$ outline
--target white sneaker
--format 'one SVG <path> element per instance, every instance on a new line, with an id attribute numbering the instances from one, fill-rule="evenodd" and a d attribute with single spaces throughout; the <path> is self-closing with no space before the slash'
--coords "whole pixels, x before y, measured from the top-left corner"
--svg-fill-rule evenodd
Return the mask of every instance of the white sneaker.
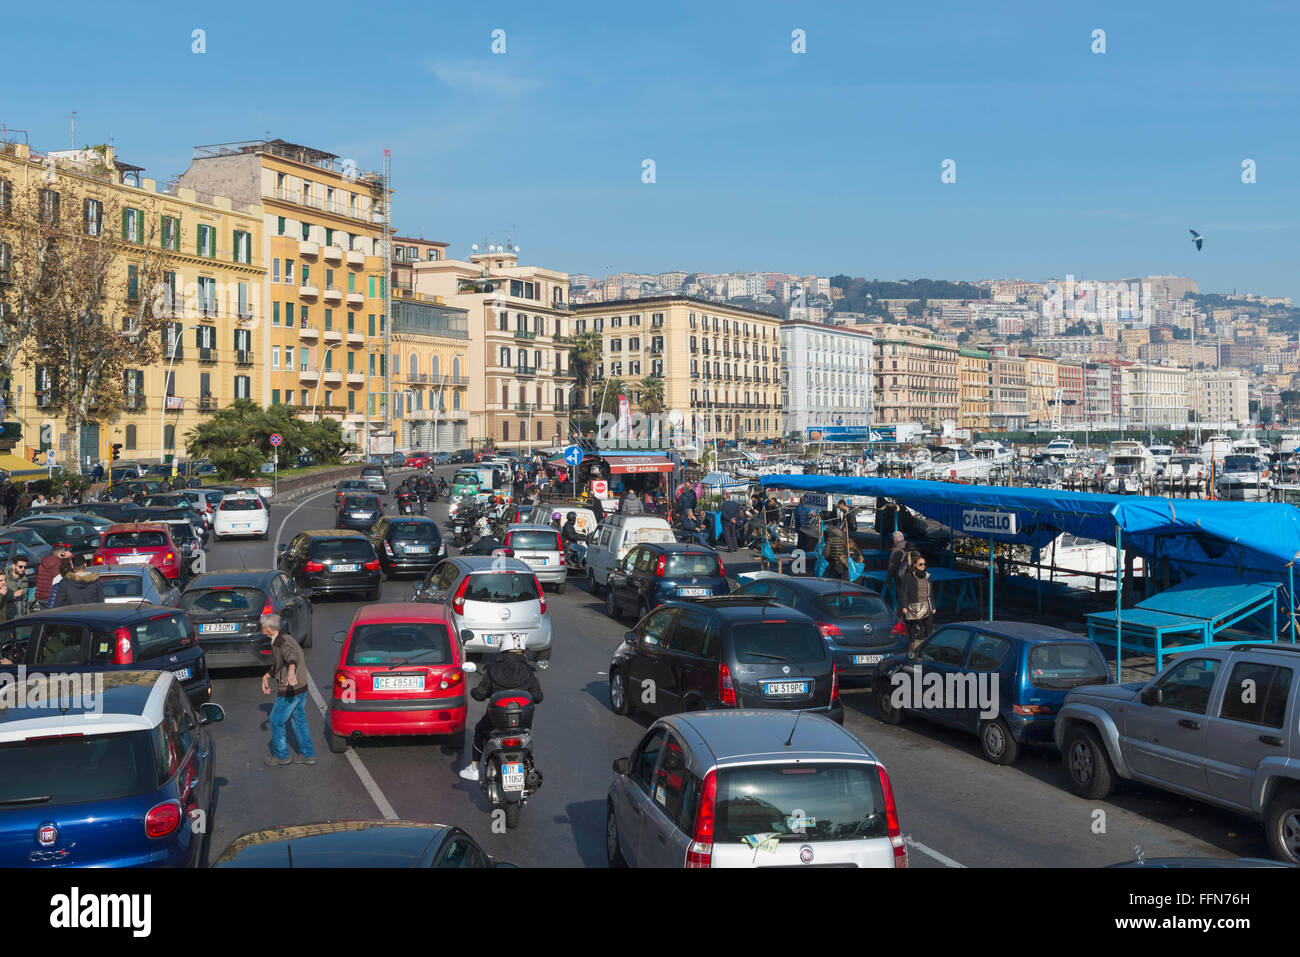
<path id="1" fill-rule="evenodd" d="M 479 778 L 479 772 L 473 764 L 469 764 L 466 768 L 459 772 L 459 777 L 466 780 L 478 782 Z"/>

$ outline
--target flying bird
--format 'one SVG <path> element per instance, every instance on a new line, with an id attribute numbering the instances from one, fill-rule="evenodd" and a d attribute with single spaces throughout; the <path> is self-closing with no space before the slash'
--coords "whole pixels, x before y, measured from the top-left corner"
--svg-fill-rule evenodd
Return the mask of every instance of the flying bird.
<path id="1" fill-rule="evenodd" d="M 1197 231 L 1189 228 L 1194 243 L 1198 251 L 1202 250 L 1203 239 Z"/>

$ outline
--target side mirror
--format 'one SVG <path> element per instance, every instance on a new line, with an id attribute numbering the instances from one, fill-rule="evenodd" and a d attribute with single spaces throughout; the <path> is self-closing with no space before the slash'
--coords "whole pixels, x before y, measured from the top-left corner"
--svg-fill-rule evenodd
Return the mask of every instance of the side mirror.
<path id="1" fill-rule="evenodd" d="M 470 674 L 476 673 L 478 669 L 476 664 L 471 661 L 464 661 L 461 667 L 463 672 Z"/>
<path id="2" fill-rule="evenodd" d="M 287 548 L 287 543 L 281 543 L 277 545 L 277 553 L 283 553 Z"/>
<path id="3" fill-rule="evenodd" d="M 624 640 L 630 643 L 636 643 L 638 639 L 637 632 L 630 630 L 626 632 L 625 631 Z"/>
<path id="4" fill-rule="evenodd" d="M 460 633 L 460 639 L 465 642 L 472 641 L 474 638 L 474 632 L 470 629 L 463 629 Z"/>
<path id="5" fill-rule="evenodd" d="M 204 725 L 220 722 L 224 720 L 225 712 L 221 705 L 210 702 L 200 705 L 200 722 Z"/>
<path id="6" fill-rule="evenodd" d="M 629 759 L 625 757 L 620 757 L 613 762 L 612 769 L 615 773 L 622 775 L 626 775 L 628 772 Z"/>
<path id="7" fill-rule="evenodd" d="M 1151 706 L 1159 706 L 1163 704 L 1163 692 L 1161 688 L 1152 686 L 1144 689 L 1141 695 L 1141 703 Z"/>
<path id="8" fill-rule="evenodd" d="M 335 642 L 341 643 L 345 640 L 346 636 L 346 632 L 342 631 L 335 631 L 332 636 Z"/>

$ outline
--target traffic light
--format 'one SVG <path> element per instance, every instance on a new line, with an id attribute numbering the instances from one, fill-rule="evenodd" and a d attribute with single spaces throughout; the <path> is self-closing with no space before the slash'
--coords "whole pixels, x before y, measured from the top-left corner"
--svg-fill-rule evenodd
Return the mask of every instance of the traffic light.
<path id="1" fill-rule="evenodd" d="M 122 447 L 122 443 L 114 443 L 111 447 L 111 460 L 115 461 L 119 460 Z"/>

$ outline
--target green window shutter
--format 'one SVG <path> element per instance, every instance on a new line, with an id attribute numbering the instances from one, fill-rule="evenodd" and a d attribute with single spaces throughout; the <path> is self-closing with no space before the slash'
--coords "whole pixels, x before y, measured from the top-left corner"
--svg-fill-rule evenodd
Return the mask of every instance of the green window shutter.
<path id="1" fill-rule="evenodd" d="M 280 325 L 280 302 L 277 301 L 272 303 L 273 309 L 273 325 Z"/>
<path id="2" fill-rule="evenodd" d="M 354 369 L 354 363 L 355 353 L 350 351 L 347 354 L 347 370 L 351 373 Z"/>
<path id="3" fill-rule="evenodd" d="M 387 277 L 380 277 L 380 298 L 387 298 L 386 291 L 386 285 Z"/>
<path id="4" fill-rule="evenodd" d="M 200 256 L 204 255 L 204 229 L 203 225 L 199 225 L 196 231 L 196 254 Z"/>
<path id="5" fill-rule="evenodd" d="M 277 388 L 276 390 L 272 390 L 272 405 L 276 405 L 280 403 L 280 392 Z"/>
<path id="6" fill-rule="evenodd" d="M 128 229 L 128 211 L 123 208 L 122 215 L 122 222 L 121 231 L 122 239 L 125 241 L 129 240 Z"/>
<path id="7" fill-rule="evenodd" d="M 375 277 L 371 275 L 368 279 L 368 298 L 375 298 Z"/>
<path id="8" fill-rule="evenodd" d="M 286 227 L 286 217 L 280 216 L 278 219 L 278 235 L 284 235 Z"/>

